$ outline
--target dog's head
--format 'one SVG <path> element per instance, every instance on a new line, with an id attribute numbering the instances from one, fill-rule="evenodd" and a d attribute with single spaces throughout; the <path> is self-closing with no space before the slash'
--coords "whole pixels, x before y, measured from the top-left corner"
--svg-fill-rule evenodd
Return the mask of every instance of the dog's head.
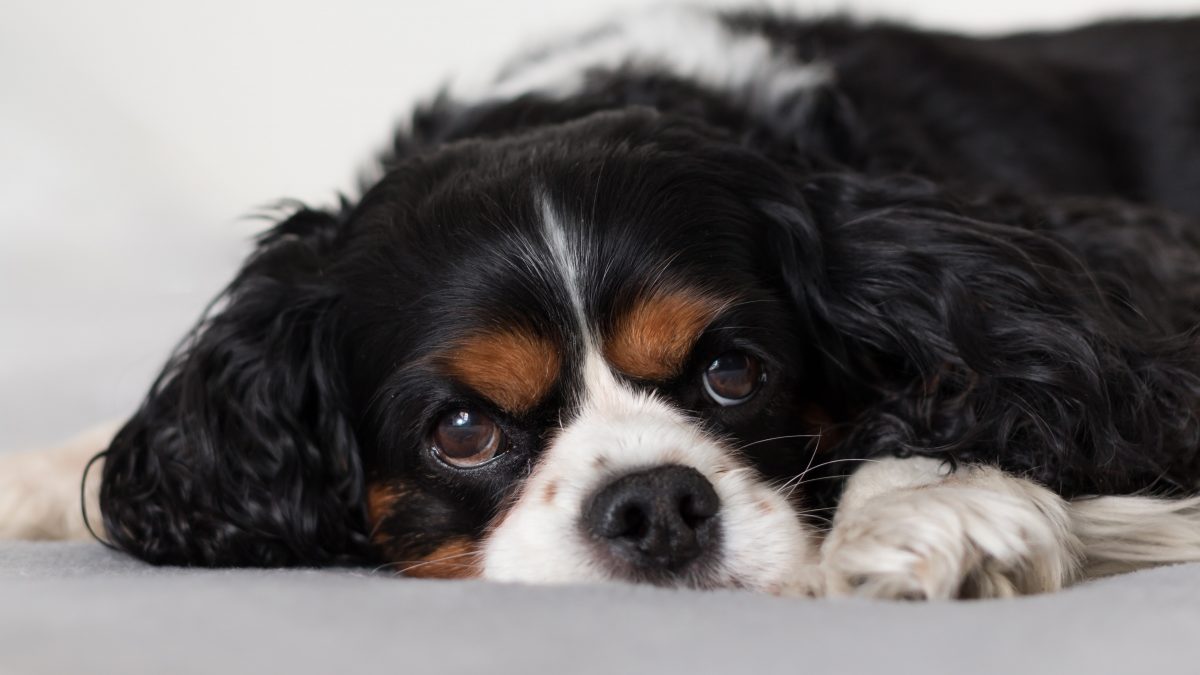
<path id="1" fill-rule="evenodd" d="M 798 487 L 830 412 L 813 404 L 820 381 L 805 298 L 819 241 L 795 181 L 768 160 L 702 127 L 630 108 L 502 139 L 455 143 L 398 164 L 353 207 L 336 214 L 301 210 L 266 234 L 226 295 L 179 350 L 141 409 L 114 441 L 107 460 L 102 501 L 109 537 L 152 562 L 273 565 L 380 560 L 414 575 L 553 581 L 613 579 L 768 589 L 799 583 L 814 553 Z"/>

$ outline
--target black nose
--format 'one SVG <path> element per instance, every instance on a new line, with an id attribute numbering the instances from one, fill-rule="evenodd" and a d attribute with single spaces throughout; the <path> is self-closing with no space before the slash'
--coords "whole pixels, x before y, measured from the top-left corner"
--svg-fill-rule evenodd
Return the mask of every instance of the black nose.
<path id="1" fill-rule="evenodd" d="M 717 514 L 721 503 L 710 482 L 695 469 L 677 465 L 668 465 L 621 476 L 599 490 L 592 498 L 584 512 L 584 523 L 593 536 L 607 543 L 618 556 L 639 568 L 661 571 L 677 572 L 715 546 L 717 537 Z"/>

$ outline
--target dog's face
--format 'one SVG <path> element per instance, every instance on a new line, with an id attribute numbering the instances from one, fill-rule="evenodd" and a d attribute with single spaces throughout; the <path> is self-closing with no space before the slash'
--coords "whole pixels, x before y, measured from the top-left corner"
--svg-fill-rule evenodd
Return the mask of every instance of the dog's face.
<path id="1" fill-rule="evenodd" d="M 514 140 L 465 144 L 398 167 L 362 202 L 331 272 L 345 283 L 340 319 L 367 480 L 370 538 L 387 559 L 410 574 L 538 581 L 621 579 L 706 586 L 774 588 L 793 582 L 813 556 L 809 533 L 793 506 L 794 483 L 815 452 L 816 412 L 806 408 L 802 330 L 769 264 L 763 219 L 737 185 L 760 184 L 770 169 L 749 155 L 636 111 L 597 117 Z"/>
<path id="2" fill-rule="evenodd" d="M 758 154 L 705 129 L 642 109 L 628 109 L 504 138 L 446 145 L 401 162 L 340 216 L 302 211 L 270 232 L 229 290 L 225 305 L 198 328 L 109 451 L 102 500 L 109 536 L 149 560 L 213 564 L 267 564 L 381 560 L 411 575 L 568 582 L 610 579 L 709 587 L 801 590 L 815 549 L 802 513 L 804 470 L 818 463 L 819 435 L 829 416 L 811 355 L 812 341 L 800 306 L 803 211 L 797 189 L 783 171 Z"/>

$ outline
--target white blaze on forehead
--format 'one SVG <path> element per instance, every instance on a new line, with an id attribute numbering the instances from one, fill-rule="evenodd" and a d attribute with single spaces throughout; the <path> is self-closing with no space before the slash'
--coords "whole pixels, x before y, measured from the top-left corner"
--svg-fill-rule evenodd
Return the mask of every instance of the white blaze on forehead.
<path id="1" fill-rule="evenodd" d="M 590 537 L 582 520 L 591 496 L 615 478 L 630 472 L 665 465 L 682 465 L 696 469 L 712 484 L 720 500 L 720 547 L 707 578 L 691 580 L 704 585 L 729 585 L 782 592 L 808 589 L 816 551 L 810 533 L 785 498 L 741 464 L 724 442 L 705 431 L 701 424 L 653 393 L 636 390 L 617 376 L 590 330 L 583 302 L 588 261 L 586 239 L 569 230 L 548 195 L 538 194 L 544 247 L 535 255 L 547 279 L 562 280 L 582 336 L 583 360 L 579 367 L 582 384 L 578 407 L 568 412 L 567 422 L 542 451 L 534 472 L 523 484 L 518 499 L 494 528 L 484 545 L 483 576 L 494 580 L 540 583 L 598 581 L 612 578 L 603 550 L 605 544 Z"/>
<path id="2" fill-rule="evenodd" d="M 573 246 L 569 236 L 550 198 L 543 194 L 536 197 L 539 201 L 544 235 L 553 263 L 556 268 L 556 275 L 566 287 L 579 332 L 585 339 L 590 341 L 590 333 L 583 298 L 580 270 L 584 263 L 582 259 L 582 248 Z"/>
<path id="3" fill-rule="evenodd" d="M 754 103 L 771 104 L 795 93 L 829 84 L 834 76 L 830 65 L 817 62 L 805 63 L 758 32 L 731 29 L 714 11 L 696 7 L 672 7 L 646 11 L 562 43 L 540 53 L 530 54 L 504 67 L 498 75 L 474 83 L 457 82 L 450 88 L 451 97 L 465 101 L 509 98 L 529 93 L 565 98 L 581 90 L 590 70 L 615 70 L 629 65 L 692 81 L 716 91 L 737 95 Z"/>

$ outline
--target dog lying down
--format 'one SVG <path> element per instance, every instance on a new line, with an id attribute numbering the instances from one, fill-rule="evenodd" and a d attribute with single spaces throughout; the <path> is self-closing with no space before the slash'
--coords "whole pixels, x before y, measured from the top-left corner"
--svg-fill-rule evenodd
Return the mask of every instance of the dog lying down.
<path id="1" fill-rule="evenodd" d="M 169 361 L 138 411 L 115 433 L 85 490 L 94 528 L 111 544 L 151 563 L 200 566 L 383 565 L 404 575 L 543 583 L 619 581 L 802 595 L 858 595 L 909 599 L 1006 596 L 1054 590 L 1090 576 L 1200 558 L 1200 203 L 1200 20 L 1107 23 L 1066 32 L 975 39 L 837 19 L 801 20 L 771 13 L 670 9 L 623 19 L 520 57 L 473 85 L 457 80 L 405 121 L 363 195 L 330 208 L 296 208 L 265 234 L 228 288 Z M 51 453 L 7 456 L 0 477 L 0 529 L 6 536 L 81 537 L 80 475 L 105 436 Z"/>

